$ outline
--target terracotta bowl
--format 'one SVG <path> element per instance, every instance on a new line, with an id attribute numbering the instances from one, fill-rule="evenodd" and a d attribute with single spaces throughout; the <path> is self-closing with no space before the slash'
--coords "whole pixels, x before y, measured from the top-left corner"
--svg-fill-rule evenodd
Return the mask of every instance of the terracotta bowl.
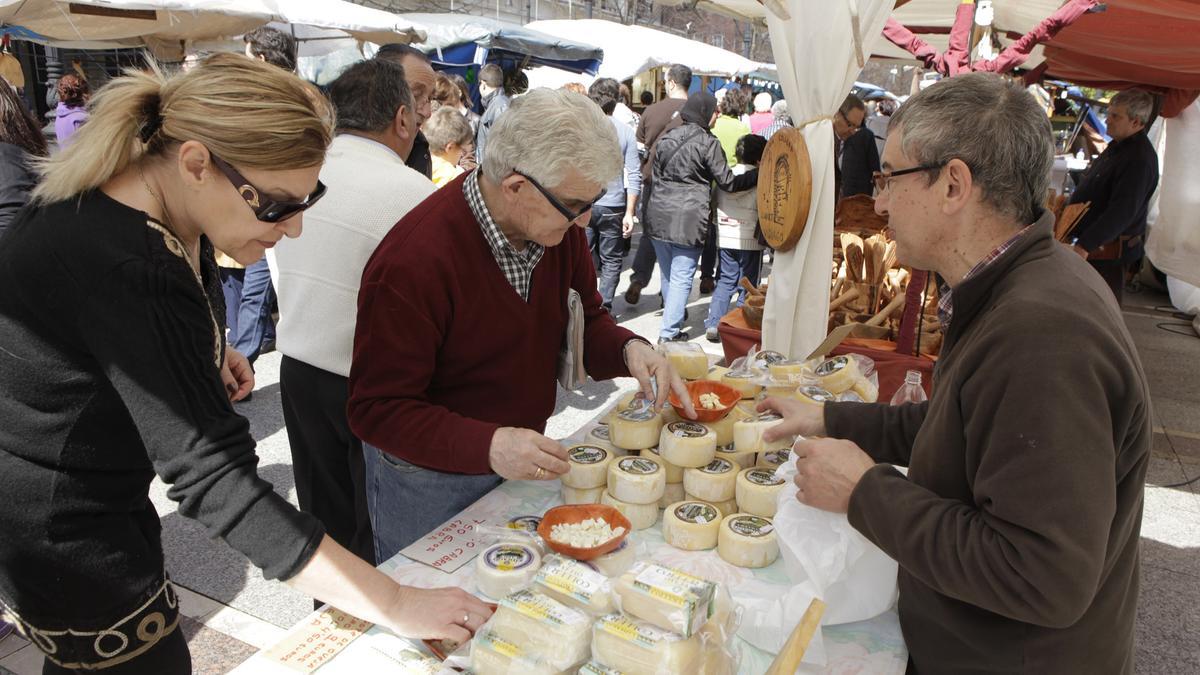
<path id="1" fill-rule="evenodd" d="M 719 420 L 729 413 L 741 398 L 740 393 L 733 388 L 720 382 L 705 380 L 700 380 L 685 383 L 697 415 L 695 421 L 703 423 L 714 422 Z M 699 395 L 707 393 L 716 393 L 720 398 L 720 407 L 713 409 L 705 409 L 699 405 Z M 668 401 L 684 421 L 690 421 L 686 416 L 681 401 L 673 391 L 669 396 Z"/>
<path id="2" fill-rule="evenodd" d="M 581 504 L 579 505 L 563 505 L 552 508 L 545 513 L 537 531 L 550 549 L 557 553 L 582 561 L 592 560 L 618 548 L 632 530 L 631 522 L 618 510 L 611 506 L 600 504 Z M 624 533 L 598 546 L 589 548 L 580 548 L 557 542 L 550 537 L 553 526 L 560 524 L 579 523 L 589 519 L 604 519 L 614 531 L 619 527 L 624 528 Z"/>

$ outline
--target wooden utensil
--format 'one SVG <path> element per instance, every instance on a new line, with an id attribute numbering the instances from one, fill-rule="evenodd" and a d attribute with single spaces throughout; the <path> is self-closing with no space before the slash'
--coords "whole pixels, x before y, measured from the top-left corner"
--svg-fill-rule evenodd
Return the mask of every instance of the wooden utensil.
<path id="1" fill-rule="evenodd" d="M 783 648 L 772 662 L 765 675 L 793 675 L 800 664 L 808 646 L 819 625 L 826 606 L 824 602 L 818 598 L 814 598 L 789 637 Z"/>
<path id="2" fill-rule="evenodd" d="M 844 232 L 840 237 L 847 266 L 847 278 L 849 282 L 858 283 L 863 281 L 864 258 L 863 241 L 859 236 Z"/>

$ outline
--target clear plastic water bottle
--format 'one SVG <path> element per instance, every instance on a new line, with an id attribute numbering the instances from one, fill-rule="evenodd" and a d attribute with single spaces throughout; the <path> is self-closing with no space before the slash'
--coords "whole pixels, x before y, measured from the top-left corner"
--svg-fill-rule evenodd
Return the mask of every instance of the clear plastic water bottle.
<path id="1" fill-rule="evenodd" d="M 890 402 L 891 405 L 899 405 L 909 403 L 920 403 L 927 400 L 927 396 L 922 386 L 922 377 L 920 372 L 915 370 L 907 370 L 905 378 L 905 382 L 903 386 L 895 392 Z"/>

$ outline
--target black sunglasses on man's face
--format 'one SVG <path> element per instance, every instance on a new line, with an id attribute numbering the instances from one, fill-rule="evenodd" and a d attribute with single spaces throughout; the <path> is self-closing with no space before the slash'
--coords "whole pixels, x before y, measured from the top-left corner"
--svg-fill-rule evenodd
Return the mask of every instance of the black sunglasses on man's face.
<path id="1" fill-rule="evenodd" d="M 278 223 L 306 210 L 318 201 L 326 193 L 326 186 L 318 180 L 316 187 L 312 193 L 302 201 L 284 200 L 276 200 L 255 186 L 230 165 L 210 151 L 210 155 L 214 164 L 230 181 L 245 201 L 251 207 L 259 221 L 270 223 Z"/>
<path id="2" fill-rule="evenodd" d="M 583 215 L 592 209 L 595 204 L 606 194 L 606 188 L 601 190 L 599 194 L 577 211 L 573 211 L 567 207 L 556 197 L 546 189 L 537 181 L 523 172 L 514 170 L 513 173 L 524 178 L 532 184 L 547 200 L 552 206 L 570 222 L 576 221 Z"/>

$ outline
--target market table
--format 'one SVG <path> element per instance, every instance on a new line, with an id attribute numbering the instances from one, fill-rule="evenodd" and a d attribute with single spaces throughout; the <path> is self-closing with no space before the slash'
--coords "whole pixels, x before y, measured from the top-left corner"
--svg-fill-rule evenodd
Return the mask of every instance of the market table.
<path id="1" fill-rule="evenodd" d="M 312 671 L 282 664 L 277 657 L 287 654 L 292 664 L 307 660 L 310 665 L 322 664 L 317 672 L 321 675 L 403 672 L 395 656 L 405 648 L 430 653 L 422 642 L 395 637 L 388 631 L 342 616 L 343 630 L 333 627 L 328 609 L 322 609 L 299 622 L 279 644 L 258 653 L 231 672 L 237 675 L 284 675 Z M 803 666 L 801 672 L 853 674 L 902 674 L 907 666 L 907 651 L 894 607 L 869 621 L 822 627 L 826 666 Z M 662 540 L 661 519 L 653 527 L 632 533 L 630 541 L 637 546 L 638 560 L 652 560 L 728 585 L 737 601 L 737 586 L 745 584 L 782 594 L 792 585 L 780 560 L 758 571 L 736 567 L 723 561 L 714 550 L 693 552 L 676 549 Z M 558 481 L 507 481 L 453 518 L 459 531 L 476 522 L 503 523 L 516 516 L 539 515 L 561 502 Z M 456 586 L 477 594 L 474 564 L 466 564 L 449 574 L 398 554 L 378 567 L 402 584 L 424 587 Z M 732 645 L 742 675 L 757 675 L 766 672 L 774 655 L 757 648 L 738 636 Z M 593 420 L 562 442 L 566 445 L 580 442 L 597 422 Z M 473 556 L 480 546 L 455 546 L 450 555 Z"/>

